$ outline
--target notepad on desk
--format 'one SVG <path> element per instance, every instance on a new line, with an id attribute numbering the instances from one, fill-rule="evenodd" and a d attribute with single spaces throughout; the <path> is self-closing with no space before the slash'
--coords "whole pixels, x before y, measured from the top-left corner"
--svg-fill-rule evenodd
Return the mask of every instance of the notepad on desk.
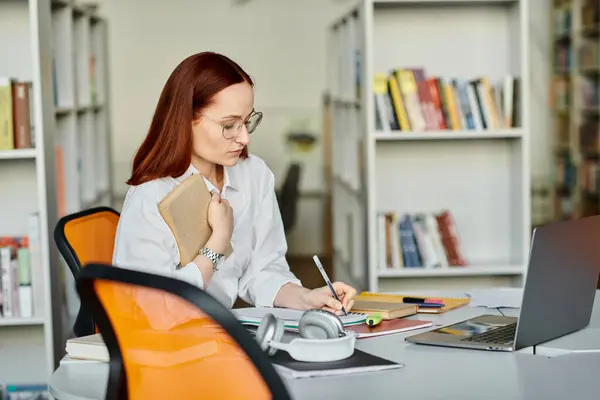
<path id="1" fill-rule="evenodd" d="M 362 292 L 355 297 L 355 301 L 366 301 L 389 302 L 404 304 L 410 304 L 408 303 L 403 303 L 404 296 L 413 298 L 416 297 L 426 298 L 430 296 L 410 295 L 411 296 L 394 293 L 384 293 Z M 432 308 L 418 307 L 418 313 L 440 314 L 453 309 L 461 307 L 470 303 L 470 297 L 441 297 L 444 306 L 440 308 Z"/>
<path id="2" fill-rule="evenodd" d="M 366 338 L 386 335 L 405 332 L 420 329 L 431 327 L 434 324 L 430 321 L 419 320 L 415 320 L 400 318 L 397 319 L 385 320 L 372 327 L 366 324 L 355 325 L 347 327 L 346 329 L 357 334 L 357 339 L 361 339 Z"/>
<path id="3" fill-rule="evenodd" d="M 385 320 L 400 318 L 416 314 L 418 311 L 418 306 L 415 304 L 410 304 L 394 302 L 363 300 L 360 299 L 355 301 L 354 305 L 352 309 L 354 312 L 366 314 L 377 314 L 381 315 L 381 318 Z"/>
<path id="4" fill-rule="evenodd" d="M 244 308 L 239 308 L 231 310 L 239 321 L 243 324 L 248 325 L 253 325 L 258 326 L 263 318 L 267 313 L 271 313 L 276 316 L 284 320 L 285 328 L 294 330 L 298 328 L 299 321 L 305 311 L 285 308 L 272 307 L 248 307 Z M 346 315 L 340 316 L 342 323 L 346 326 L 365 323 L 366 315 L 365 313 L 351 312 Z"/>
<path id="5" fill-rule="evenodd" d="M 379 371 L 402 368 L 403 364 L 392 361 L 355 349 L 353 355 L 348 358 L 342 360 L 329 362 L 305 362 L 294 360 L 287 352 L 279 351 L 273 356 L 272 361 L 275 368 L 283 374 L 293 379 L 324 376 L 343 375 L 354 373 L 361 373 Z"/>

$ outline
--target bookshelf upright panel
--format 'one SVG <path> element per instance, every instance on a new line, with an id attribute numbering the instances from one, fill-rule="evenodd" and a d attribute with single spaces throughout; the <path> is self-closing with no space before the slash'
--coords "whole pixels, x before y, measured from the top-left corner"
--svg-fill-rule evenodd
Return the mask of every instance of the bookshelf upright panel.
<path id="1" fill-rule="evenodd" d="M 108 133 L 110 126 L 108 111 L 105 28 L 95 30 L 94 26 L 104 26 L 104 20 L 91 8 L 66 0 L 22 0 L 0 2 L 0 140 L 0 184 L 3 189 L 0 205 L 0 280 L 3 292 L 0 314 L 0 385 L 21 383 L 46 384 L 64 353 L 65 340 L 70 334 L 74 317 L 63 300 L 66 294 L 72 301 L 74 293 L 73 280 L 59 255 L 52 234 L 58 218 L 86 207 L 84 194 L 101 204 L 110 205 L 110 175 L 105 172 L 109 165 Z M 102 70 L 102 89 L 103 103 L 92 107 L 90 55 L 97 53 Z M 85 167 L 86 181 L 82 177 L 82 165 L 87 159 L 92 162 Z M 84 193 L 82 183 L 91 182 Z M 101 138 L 94 134 L 102 130 Z"/>
<path id="2" fill-rule="evenodd" d="M 332 161 L 333 177 L 332 198 L 334 202 L 332 219 L 334 260 L 337 279 L 342 279 L 358 286 L 363 286 L 368 279 L 368 272 L 365 267 L 367 260 L 367 244 L 364 239 L 367 235 L 367 214 L 364 206 L 366 197 L 366 171 L 364 167 L 368 145 L 366 131 L 368 124 L 361 100 L 365 89 L 362 79 L 365 73 L 365 66 L 361 55 L 365 50 L 365 33 L 366 8 L 357 7 L 334 24 L 329 32 L 328 39 L 330 60 L 328 73 L 331 93 L 332 149 Z"/>
<path id="3" fill-rule="evenodd" d="M 342 216 L 334 216 L 335 253 L 348 254 L 352 248 L 364 247 L 364 257 L 336 264 L 336 274 L 354 276 L 362 289 L 374 291 L 506 284 L 518 284 L 526 268 L 530 237 L 529 107 L 526 87 L 528 83 L 527 4 L 521 1 L 391 1 L 363 0 L 333 24 L 330 31 L 333 56 L 330 67 L 334 138 L 334 177 L 347 192 L 334 191 L 334 211 L 349 214 L 348 208 L 354 199 L 359 209 L 354 214 L 364 216 L 365 227 L 350 245 L 343 240 L 349 229 Z M 338 32 L 350 24 L 353 20 L 354 42 Z M 456 234 L 460 256 L 456 256 L 450 237 L 453 229 Z M 360 143 L 360 155 L 365 162 L 356 163 L 354 143 Z M 412 242 L 418 258 L 406 256 Z M 368 279 L 360 280 L 362 269 Z"/>

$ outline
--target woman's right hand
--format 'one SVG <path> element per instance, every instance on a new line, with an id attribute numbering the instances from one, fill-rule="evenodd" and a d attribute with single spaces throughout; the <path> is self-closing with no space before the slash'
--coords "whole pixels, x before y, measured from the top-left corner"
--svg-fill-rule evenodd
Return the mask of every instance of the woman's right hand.
<path id="1" fill-rule="evenodd" d="M 208 221 L 213 231 L 211 238 L 211 242 L 215 242 L 219 249 L 211 249 L 214 251 L 223 253 L 230 241 L 233 230 L 233 211 L 227 200 L 221 198 L 220 194 L 215 191 L 212 194 L 208 210 Z"/>

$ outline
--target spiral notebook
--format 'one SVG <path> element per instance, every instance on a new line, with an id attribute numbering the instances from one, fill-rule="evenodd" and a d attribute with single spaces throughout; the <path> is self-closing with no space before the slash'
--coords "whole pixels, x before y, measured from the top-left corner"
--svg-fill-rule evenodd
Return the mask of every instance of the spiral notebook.
<path id="1" fill-rule="evenodd" d="M 470 297 L 434 297 L 439 298 L 444 302 L 444 306 L 440 308 L 425 308 L 419 307 L 418 313 L 436 314 L 440 314 L 453 309 L 461 307 L 470 303 Z M 362 292 L 354 298 L 355 300 L 368 301 L 393 302 L 403 303 L 403 297 L 432 297 L 430 296 L 423 296 L 416 294 L 407 295 L 387 293 Z"/>
<path id="2" fill-rule="evenodd" d="M 231 310 L 239 321 L 245 325 L 253 325 L 258 326 L 266 313 L 271 313 L 277 317 L 283 319 L 286 330 L 296 330 L 298 327 L 299 321 L 305 311 L 285 308 L 271 307 L 248 307 L 244 308 L 239 308 Z M 351 312 L 346 315 L 339 316 L 342 322 L 346 327 L 347 326 L 365 323 L 366 318 L 366 314 L 360 313 L 353 313 Z"/>

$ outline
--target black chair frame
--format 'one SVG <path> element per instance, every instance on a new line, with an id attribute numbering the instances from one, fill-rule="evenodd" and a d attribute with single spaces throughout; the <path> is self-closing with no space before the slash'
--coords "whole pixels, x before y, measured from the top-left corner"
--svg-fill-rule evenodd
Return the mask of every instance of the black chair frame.
<path id="1" fill-rule="evenodd" d="M 115 331 L 105 310 L 93 286 L 96 280 L 104 280 L 123 283 L 161 290 L 176 295 L 192 304 L 219 324 L 236 342 L 246 353 L 252 361 L 268 386 L 274 399 L 292 400 L 289 393 L 281 378 L 274 368 L 266 353 L 262 351 L 255 339 L 237 319 L 234 314 L 205 291 L 185 281 L 138 271 L 120 268 L 115 266 L 95 263 L 90 263 L 77 275 L 76 286 L 81 300 L 94 315 L 101 334 L 109 352 L 110 360 L 110 370 L 107 384 L 106 399 L 128 399 L 128 388 L 127 377 L 120 348 Z"/>

